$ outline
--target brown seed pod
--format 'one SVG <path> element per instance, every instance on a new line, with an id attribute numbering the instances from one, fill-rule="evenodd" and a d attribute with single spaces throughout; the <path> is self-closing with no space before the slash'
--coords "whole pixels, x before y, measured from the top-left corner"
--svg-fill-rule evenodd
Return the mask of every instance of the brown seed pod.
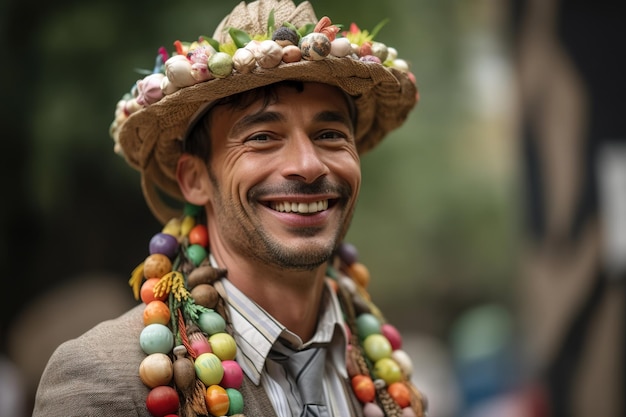
<path id="1" fill-rule="evenodd" d="M 195 384 L 195 380 L 196 376 L 193 362 L 188 358 L 186 356 L 187 351 L 184 346 L 175 346 L 174 353 L 177 357 L 173 364 L 174 380 L 177 388 L 187 395 L 191 392 Z"/>
<path id="2" fill-rule="evenodd" d="M 207 308 L 214 309 L 217 304 L 219 299 L 219 295 L 216 289 L 212 285 L 206 284 L 199 284 L 190 291 L 191 296 L 196 304 L 203 306 Z"/>
<path id="3" fill-rule="evenodd" d="M 206 265 L 204 266 L 200 266 L 189 273 L 187 281 L 187 286 L 191 289 L 200 284 L 210 284 L 215 281 L 226 276 L 227 274 L 227 270 L 218 268 L 214 268 L 210 266 Z"/>

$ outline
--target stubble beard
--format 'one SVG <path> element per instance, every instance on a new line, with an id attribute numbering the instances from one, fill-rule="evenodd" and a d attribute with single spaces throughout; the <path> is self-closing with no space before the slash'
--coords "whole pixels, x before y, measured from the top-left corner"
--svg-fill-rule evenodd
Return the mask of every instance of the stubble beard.
<path id="1" fill-rule="evenodd" d="M 211 220 L 220 222 L 219 227 L 226 242 L 239 253 L 256 259 L 264 264 L 290 271 L 307 271 L 314 270 L 330 260 L 334 252 L 346 234 L 353 216 L 354 206 L 347 207 L 352 191 L 348 185 L 333 186 L 342 197 L 335 208 L 341 210 L 343 219 L 339 224 L 333 236 L 324 243 L 312 245 L 303 244 L 295 247 L 283 244 L 266 229 L 259 225 L 247 228 L 241 225 L 251 224 L 249 217 L 231 196 L 225 199 L 218 184 L 213 180 L 216 192 L 215 207 L 217 212 L 221 213 L 219 220 L 215 219 Z M 328 183 L 317 185 L 296 185 L 291 188 L 299 188 L 298 193 L 318 193 L 324 187 L 329 188 Z M 248 201 L 257 201 L 257 196 L 268 191 L 260 187 L 251 189 L 248 195 Z M 300 237 L 313 239 L 318 231 L 316 227 L 300 230 Z"/>

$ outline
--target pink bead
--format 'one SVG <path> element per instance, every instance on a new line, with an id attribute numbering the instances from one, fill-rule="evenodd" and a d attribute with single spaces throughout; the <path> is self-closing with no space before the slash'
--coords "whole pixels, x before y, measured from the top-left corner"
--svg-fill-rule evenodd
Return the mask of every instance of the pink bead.
<path id="1" fill-rule="evenodd" d="M 400 333 L 397 328 L 390 324 L 386 323 L 381 326 L 381 332 L 389 341 L 391 345 L 393 350 L 400 349 L 402 346 L 402 337 Z"/>
<path id="2" fill-rule="evenodd" d="M 344 323 L 344 327 L 345 329 L 348 342 L 350 342 L 352 338 L 352 333 L 348 324 L 346 323 Z"/>
<path id="3" fill-rule="evenodd" d="M 225 388 L 230 388 L 239 389 L 242 383 L 243 379 L 243 372 L 240 366 L 236 361 L 232 360 L 225 360 L 221 362 L 224 370 L 224 374 L 222 379 L 220 385 Z"/>
<path id="4" fill-rule="evenodd" d="M 201 333 L 194 333 L 190 339 L 190 344 L 197 356 L 198 356 L 204 353 L 212 353 L 211 347 L 206 337 Z"/>
<path id="5" fill-rule="evenodd" d="M 402 409 L 402 413 L 401 416 L 404 417 L 416 417 L 416 415 L 414 411 L 411 407 L 406 407 Z"/>
<path id="6" fill-rule="evenodd" d="M 380 407 L 376 404 L 371 402 L 364 404 L 363 411 L 363 413 L 365 417 L 384 417 L 384 413 Z"/>

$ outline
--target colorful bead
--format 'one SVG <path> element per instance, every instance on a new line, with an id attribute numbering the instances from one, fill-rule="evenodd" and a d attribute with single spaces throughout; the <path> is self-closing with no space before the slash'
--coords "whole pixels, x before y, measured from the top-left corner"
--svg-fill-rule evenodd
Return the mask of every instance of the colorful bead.
<path id="1" fill-rule="evenodd" d="M 180 404 L 178 393 L 172 387 L 166 386 L 157 386 L 150 391 L 146 399 L 146 405 L 149 412 L 155 417 L 164 417 L 170 414 L 173 414 L 177 412 Z"/>
<path id="2" fill-rule="evenodd" d="M 355 376 L 351 379 L 351 384 L 357 399 L 363 403 L 366 403 L 374 401 L 376 392 L 374 384 L 372 380 L 368 375 L 364 375 L 360 374 Z"/>
<path id="3" fill-rule="evenodd" d="M 387 390 L 390 395 L 401 408 L 408 407 L 410 405 L 411 393 L 408 387 L 402 382 L 394 382 L 388 386 Z"/>
<path id="4" fill-rule="evenodd" d="M 331 43 L 328 37 L 321 33 L 317 33 L 313 32 L 301 38 L 299 44 L 302 54 L 302 58 L 306 60 L 321 60 L 330 54 L 331 47 Z"/>
<path id="5" fill-rule="evenodd" d="M 389 358 L 382 358 L 375 362 L 373 370 L 374 375 L 378 378 L 381 378 L 388 385 L 402 380 L 402 373 L 401 369 L 397 363 L 393 359 Z"/>
<path id="6" fill-rule="evenodd" d="M 236 343 L 233 337 L 229 334 L 224 332 L 215 333 L 210 336 L 208 341 L 211 347 L 213 353 L 217 356 L 223 361 L 228 360 L 234 360 L 236 353 Z"/>
<path id="7" fill-rule="evenodd" d="M 348 273 L 355 281 L 358 284 L 363 288 L 367 288 L 369 284 L 370 280 L 370 274 L 367 268 L 363 264 L 358 262 L 353 262 L 348 268 Z"/>
<path id="8" fill-rule="evenodd" d="M 212 353 L 211 347 L 207 339 L 202 332 L 193 332 L 189 337 L 190 346 L 194 350 L 196 357 L 204 353 Z"/>
<path id="9" fill-rule="evenodd" d="M 187 256 L 195 266 L 200 265 L 207 255 L 206 249 L 198 244 L 190 244 L 187 249 Z"/>
<path id="10" fill-rule="evenodd" d="M 223 376 L 224 372 L 220 359 L 212 353 L 205 353 L 198 356 L 194 362 L 194 367 L 198 377 L 206 386 L 219 384 Z"/>
<path id="11" fill-rule="evenodd" d="M 168 385 L 172 379 L 173 375 L 173 365 L 171 360 L 168 355 L 161 353 L 154 353 L 147 356 L 140 364 L 139 371 L 140 378 L 145 385 L 151 388 L 161 385 Z"/>
<path id="12" fill-rule="evenodd" d="M 357 329 L 359 337 L 363 340 L 368 336 L 372 334 L 381 334 L 381 324 L 377 317 L 369 313 L 365 313 L 358 316 L 356 320 L 357 324 Z"/>
<path id="13" fill-rule="evenodd" d="M 371 402 L 364 404 L 363 411 L 364 417 L 384 417 L 385 415 L 382 409 L 375 403 Z"/>
<path id="14" fill-rule="evenodd" d="M 209 411 L 211 415 L 218 416 L 224 416 L 228 411 L 230 405 L 229 398 L 228 394 L 224 388 L 218 385 L 211 385 L 207 388 L 206 395 L 206 404 Z"/>
<path id="15" fill-rule="evenodd" d="M 363 342 L 363 347 L 366 355 L 371 361 L 375 362 L 383 358 L 387 358 L 391 356 L 392 350 L 391 345 L 385 336 L 378 334 L 372 334 L 367 336 Z"/>
<path id="16" fill-rule="evenodd" d="M 172 334 L 169 328 L 163 324 L 154 323 L 145 327 L 140 334 L 140 345 L 142 349 L 146 354 L 161 353 L 167 354 L 171 351 L 174 345 L 174 342 Z"/>
<path id="17" fill-rule="evenodd" d="M 160 278 L 164 275 L 172 270 L 172 264 L 170 259 L 166 255 L 159 253 L 155 253 L 150 255 L 145 259 L 144 264 L 144 275 L 146 279 L 155 278 Z"/>
<path id="18" fill-rule="evenodd" d="M 155 300 L 163 301 L 167 298 L 167 294 L 157 297 L 154 293 L 154 289 L 155 285 L 159 282 L 160 278 L 150 278 L 145 280 L 141 287 L 140 292 L 140 297 L 142 301 L 146 305 Z"/>
<path id="19" fill-rule="evenodd" d="M 188 215 L 184 216 L 181 222 L 180 230 L 180 234 L 183 236 L 188 236 L 190 230 L 195 226 L 196 222 L 194 217 L 192 216 Z"/>
<path id="20" fill-rule="evenodd" d="M 400 367 L 403 373 L 406 377 L 410 377 L 413 373 L 413 366 L 412 361 L 409 355 L 405 351 L 400 349 L 395 349 L 391 355 L 392 359 L 396 361 Z"/>
<path id="21" fill-rule="evenodd" d="M 197 323 L 201 330 L 210 335 L 217 333 L 225 332 L 226 323 L 223 317 L 214 311 L 210 310 L 199 315 Z"/>
<path id="22" fill-rule="evenodd" d="M 208 232 L 206 226 L 202 224 L 196 224 L 190 231 L 188 236 L 189 244 L 197 244 L 203 247 L 208 247 L 209 240 L 208 236 Z"/>
<path id="23" fill-rule="evenodd" d="M 233 67 L 233 62 L 231 57 L 229 54 L 222 52 L 218 52 L 211 55 L 208 62 L 209 71 L 217 78 L 224 78 L 231 74 Z"/>
<path id="24" fill-rule="evenodd" d="M 387 323 L 381 324 L 381 333 L 387 338 L 390 343 L 393 350 L 401 349 L 402 345 L 402 337 L 400 333 L 395 326 Z"/>
<path id="25" fill-rule="evenodd" d="M 179 244 L 177 239 L 172 235 L 163 232 L 159 232 L 152 237 L 149 244 L 149 254 L 162 254 L 166 256 L 171 259 L 175 257 L 178 251 Z"/>
<path id="26" fill-rule="evenodd" d="M 147 304 L 143 312 L 143 321 L 145 326 L 156 323 L 164 325 L 168 324 L 170 320 L 170 310 L 168 306 L 162 301 L 158 300 L 153 300 Z"/>
<path id="27" fill-rule="evenodd" d="M 241 367 L 236 361 L 232 360 L 223 360 L 222 365 L 224 372 L 223 378 L 220 383 L 224 388 L 230 388 L 239 389 L 243 381 L 243 372 Z"/>
<path id="28" fill-rule="evenodd" d="M 237 415 L 243 413 L 244 405 L 244 400 L 242 394 L 238 390 L 231 388 L 225 388 L 228 395 L 229 402 L 229 406 L 227 414 L 231 416 Z"/>

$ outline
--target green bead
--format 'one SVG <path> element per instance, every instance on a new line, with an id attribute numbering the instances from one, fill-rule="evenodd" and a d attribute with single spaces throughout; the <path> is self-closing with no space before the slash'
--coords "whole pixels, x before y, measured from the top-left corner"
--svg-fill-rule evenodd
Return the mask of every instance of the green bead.
<path id="1" fill-rule="evenodd" d="M 381 334 L 381 324 L 379 320 L 373 314 L 367 313 L 363 313 L 357 317 L 356 321 L 358 334 L 361 340 L 372 334 Z"/>
<path id="2" fill-rule="evenodd" d="M 201 330 L 210 335 L 223 332 L 225 331 L 226 324 L 224 318 L 218 313 L 213 310 L 209 310 L 199 314 L 197 324 Z"/>
<path id="3" fill-rule="evenodd" d="M 203 207 L 199 206 L 190 203 L 186 203 L 184 206 L 183 214 L 187 216 L 191 216 L 193 217 L 197 216 L 200 212 L 202 208 Z"/>
<path id="4" fill-rule="evenodd" d="M 205 248 L 198 244 L 191 244 L 187 249 L 187 256 L 192 262 L 195 266 L 199 266 L 206 257 L 207 253 Z"/>
<path id="5" fill-rule="evenodd" d="M 229 401 L 228 415 L 230 416 L 243 413 L 244 403 L 242 394 L 237 390 L 233 388 L 227 388 L 226 391 L 228 395 Z"/>

